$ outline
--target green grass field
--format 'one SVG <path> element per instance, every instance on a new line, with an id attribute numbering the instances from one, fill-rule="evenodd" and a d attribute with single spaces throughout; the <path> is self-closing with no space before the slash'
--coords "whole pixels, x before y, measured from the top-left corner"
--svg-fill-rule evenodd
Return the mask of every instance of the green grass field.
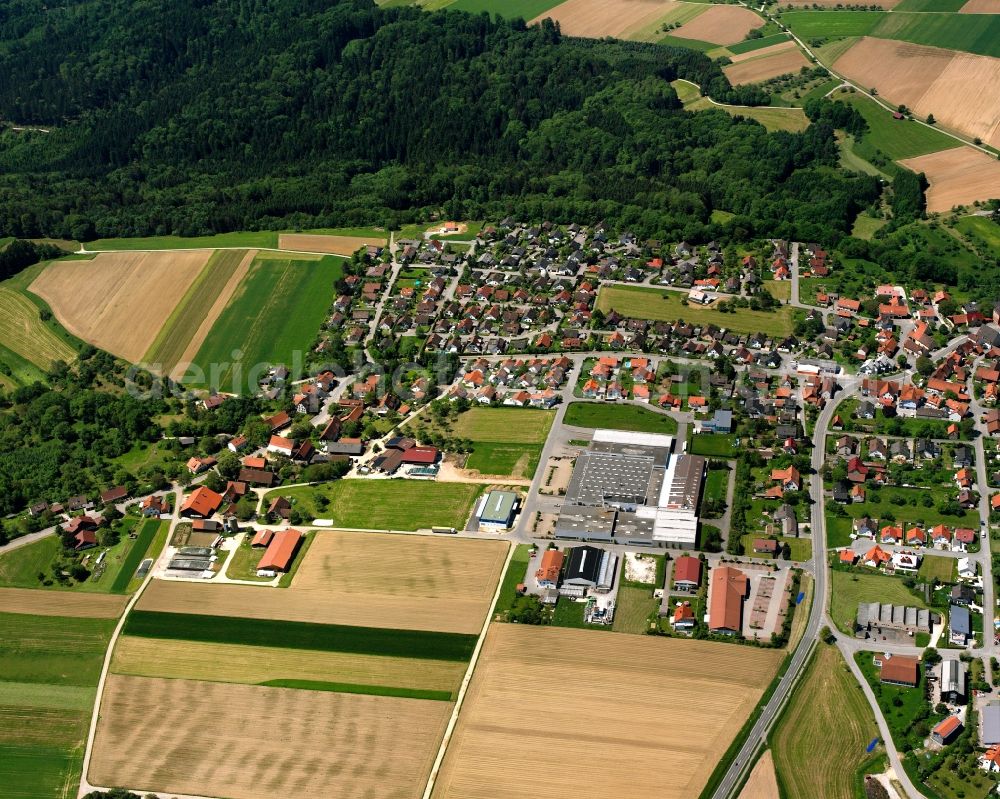
<path id="1" fill-rule="evenodd" d="M 703 495 L 705 500 L 724 500 L 726 495 L 729 479 L 730 471 L 722 469 L 713 469 L 708 471 L 704 486 Z"/>
<path id="2" fill-rule="evenodd" d="M 374 628 L 301 622 L 144 611 L 133 611 L 129 616 L 124 630 L 126 634 L 150 638 L 182 640 L 327 651 L 409 658 L 463 661 L 469 660 L 477 639 L 476 635 L 452 633 Z"/>
<path id="3" fill-rule="evenodd" d="M 539 444 L 516 444 L 484 442 L 474 444 L 474 451 L 470 453 L 465 463 L 465 468 L 476 471 L 483 475 L 506 476 L 531 480 L 538 466 L 543 446 Z"/>
<path id="4" fill-rule="evenodd" d="M 139 238 L 126 238 L 100 239 L 84 244 L 86 250 L 153 250 L 236 247 L 243 248 L 278 248 L 278 233 L 270 230 L 260 232 L 237 232 L 197 237 L 163 236 Z"/>
<path id="5" fill-rule="evenodd" d="M 179 361 L 188 345 L 217 298 L 230 279 L 245 256 L 245 250 L 219 250 L 213 254 L 162 327 L 144 357 L 147 364 L 162 364 L 161 371 L 168 374 Z"/>
<path id="6" fill-rule="evenodd" d="M 502 443 L 542 444 L 546 439 L 554 418 L 554 412 L 520 408 L 471 408 L 458 416 L 452 427 L 452 435 L 474 441 Z"/>
<path id="7" fill-rule="evenodd" d="M 776 33 L 771 35 L 762 37 L 758 39 L 750 39 L 731 45 L 727 46 L 727 50 L 734 54 L 742 54 L 778 44 L 789 39 L 788 35 L 784 33 Z"/>
<path id="8" fill-rule="evenodd" d="M 317 260 L 303 260 L 272 257 L 255 259 L 245 279 L 217 319 L 194 361 L 202 369 L 205 379 L 190 381 L 195 385 L 205 385 L 239 392 L 248 390 L 244 382 L 248 373 L 261 364 L 283 363 L 289 366 L 303 356 L 313 342 L 333 300 L 335 282 L 342 274 L 342 258 L 328 256 Z M 238 349 L 243 353 L 234 366 L 233 351 Z"/>
<path id="9" fill-rule="evenodd" d="M 831 570 L 831 600 L 830 615 L 839 629 L 846 633 L 851 633 L 859 602 L 881 602 L 921 608 L 926 608 L 927 604 L 918 596 L 905 587 L 901 579 L 877 574 Z"/>
<path id="10" fill-rule="evenodd" d="M 615 613 L 612 625 L 612 631 L 634 634 L 645 634 L 649 628 L 649 617 L 658 610 L 660 601 L 652 597 L 651 589 L 624 585 L 619 588 L 616 601 Z"/>
<path id="11" fill-rule="evenodd" d="M 904 0 L 893 8 L 893 12 L 957 12 L 966 4 L 967 0 Z"/>
<path id="12" fill-rule="evenodd" d="M 951 490 L 945 487 L 934 489 L 897 487 L 893 486 L 867 490 L 867 502 L 847 505 L 845 511 L 852 517 L 870 516 L 875 519 L 884 519 L 887 512 L 895 517 L 897 524 L 906 526 L 920 521 L 929 527 L 941 523 L 957 526 L 978 527 L 978 513 L 974 510 L 965 511 L 959 516 L 946 515 L 939 512 L 936 505 L 951 495 Z M 931 507 L 926 507 L 921 503 L 928 495 L 932 502 Z"/>
<path id="13" fill-rule="evenodd" d="M 113 593 L 125 593 L 137 570 L 157 534 L 161 530 L 169 527 L 170 522 L 154 519 L 146 519 L 140 526 L 136 538 L 132 542 L 109 589 Z"/>
<path id="14" fill-rule="evenodd" d="M 962 14 L 909 12 L 898 8 L 891 12 L 853 11 L 797 11 L 784 13 L 781 18 L 798 37 L 808 40 L 870 35 L 876 37 L 995 57 L 1000 57 L 1000 16 L 991 14 Z"/>
<path id="15" fill-rule="evenodd" d="M 982 246 L 990 250 L 996 256 L 1000 257 L 1000 225 L 984 217 L 968 216 L 959 220 L 955 226 L 958 231 L 974 241 L 982 242 Z"/>
<path id="16" fill-rule="evenodd" d="M 516 586 L 524 581 L 530 561 L 530 546 L 526 544 L 518 544 L 515 548 L 507 570 L 502 580 L 498 597 L 493 613 L 495 614 L 504 612 L 511 606 L 516 596 Z"/>
<path id="17" fill-rule="evenodd" d="M 673 435 L 677 433 L 677 422 L 671 417 L 636 405 L 617 405 L 583 402 L 574 402 L 569 404 L 563 421 L 565 425 L 588 428 L 605 428 L 639 432 L 658 433 Z"/>
<path id="18" fill-rule="evenodd" d="M 452 10 L 463 11 L 473 13 L 487 12 L 511 19 L 520 17 L 528 21 L 558 5 L 562 0 L 457 0 L 446 7 Z"/>
<path id="19" fill-rule="evenodd" d="M 645 319 L 655 321 L 670 321 L 681 320 L 696 325 L 714 324 L 722 328 L 738 333 L 762 332 L 773 336 L 786 336 L 792 331 L 792 315 L 790 306 L 783 306 L 774 312 L 754 311 L 742 307 L 737 313 L 723 313 L 708 307 L 684 304 L 685 294 L 676 291 L 651 288 L 613 285 L 605 285 L 600 290 L 596 307 L 604 313 L 614 310 L 625 317 Z"/>
<path id="20" fill-rule="evenodd" d="M 386 696 L 437 701 L 452 701 L 454 692 L 448 691 L 387 686 L 291 679 L 276 679 L 260 683 L 264 686 L 343 693 Z"/>
<path id="21" fill-rule="evenodd" d="M 836 646 L 820 643 L 790 701 L 773 731 L 770 739 L 776 773 L 787 799 L 839 799 L 853 795 L 854 774 L 869 756 L 865 751 L 867 744 L 879 734 L 873 715 L 864 695 Z"/>
<path id="22" fill-rule="evenodd" d="M 3 357 L 4 353 L 0 352 L 0 363 L 6 363 L 13 378 L 20 383 L 26 383 L 36 378 L 37 374 L 48 370 L 54 360 L 73 361 L 77 351 L 65 341 L 58 337 L 40 318 L 39 309 L 27 296 L 3 284 L 0 288 L 0 337 L 4 350 L 17 357 Z"/>
<path id="23" fill-rule="evenodd" d="M 957 575 L 957 561 L 953 558 L 944 556 L 924 554 L 918 573 L 919 576 L 928 580 L 943 583 L 955 582 Z"/>
<path id="24" fill-rule="evenodd" d="M 869 130 L 854 147 L 854 152 L 863 159 L 870 160 L 877 148 L 889 158 L 895 160 L 909 158 L 959 146 L 960 142 L 941 132 L 911 120 L 896 120 L 889 111 L 868 96 L 858 92 L 837 92 L 829 98 L 844 102 L 858 110 L 868 123 Z"/>
<path id="25" fill-rule="evenodd" d="M 263 582 L 268 582 L 274 578 L 256 576 L 257 568 L 262 556 L 262 550 L 250 547 L 251 536 L 247 536 L 237 549 L 226 567 L 226 576 L 231 579 L 245 580 Z M 295 562 L 302 562 L 302 552 L 296 556 Z"/>
<path id="26" fill-rule="evenodd" d="M 875 218 L 863 213 L 856 218 L 852 231 L 852 235 L 857 238 L 868 240 L 872 239 L 877 231 L 886 225 L 888 220 Z"/>
<path id="27" fill-rule="evenodd" d="M 480 484 L 401 480 L 347 479 L 321 485 L 281 489 L 269 493 L 265 498 L 265 504 L 276 495 L 286 496 L 306 518 L 331 518 L 338 527 L 369 529 L 417 530 L 438 526 L 464 527 L 471 512 L 473 503 L 486 486 Z M 329 506 L 321 511 L 316 504 L 316 496 L 327 497 Z"/>
<path id="28" fill-rule="evenodd" d="M 97 683 L 105 650 L 117 620 L 109 619 L 71 618 L 0 613 L 0 638 L 3 642 L 0 652 L 0 673 L 4 680 L 78 686 L 93 686 Z"/>
<path id="29" fill-rule="evenodd" d="M 826 522 L 827 536 L 827 546 L 830 548 L 837 548 L 848 546 L 851 542 L 850 535 L 852 531 L 852 519 L 848 517 L 827 516 Z"/>
<path id="30" fill-rule="evenodd" d="M 797 132 L 805 130 L 810 123 L 801 108 L 760 106 L 756 107 L 745 107 L 714 103 L 707 98 L 702 96 L 699 89 L 695 84 L 679 79 L 671 83 L 687 111 L 721 110 L 733 116 L 741 116 L 757 120 L 769 131 L 784 131 Z"/>

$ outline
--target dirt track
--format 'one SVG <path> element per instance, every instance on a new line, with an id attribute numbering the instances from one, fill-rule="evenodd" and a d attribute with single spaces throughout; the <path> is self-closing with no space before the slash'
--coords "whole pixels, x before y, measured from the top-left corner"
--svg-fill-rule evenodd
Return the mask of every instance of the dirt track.
<path id="1" fill-rule="evenodd" d="M 971 147 L 965 146 L 900 161 L 903 165 L 916 172 L 924 172 L 930 184 L 927 194 L 927 211 L 949 211 L 955 205 L 969 204 L 978 199 L 982 200 L 1000 197 L 1000 162 L 993 158 Z"/>

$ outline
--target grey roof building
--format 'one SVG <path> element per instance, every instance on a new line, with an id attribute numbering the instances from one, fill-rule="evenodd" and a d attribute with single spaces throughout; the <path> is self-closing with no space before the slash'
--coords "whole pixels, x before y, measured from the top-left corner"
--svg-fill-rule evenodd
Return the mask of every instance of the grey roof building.
<path id="1" fill-rule="evenodd" d="M 954 703 L 964 701 L 966 694 L 965 688 L 966 680 L 966 673 L 965 664 L 956 659 L 942 660 L 941 682 L 940 687 L 942 700 Z"/>
<path id="2" fill-rule="evenodd" d="M 954 644 L 963 646 L 967 644 L 972 634 L 970 613 L 968 608 L 963 606 L 951 605 L 949 608 L 949 628 L 950 630 L 949 641 Z"/>
<path id="3" fill-rule="evenodd" d="M 874 603 L 859 603 L 857 615 L 856 631 L 858 635 L 862 637 L 873 630 L 886 629 L 907 632 L 931 632 L 935 616 L 929 610 L 910 607 L 872 602 Z"/>
<path id="4" fill-rule="evenodd" d="M 985 705 L 981 710 L 982 726 L 980 738 L 981 745 L 988 747 L 1000 744 L 1000 701 L 994 700 Z"/>

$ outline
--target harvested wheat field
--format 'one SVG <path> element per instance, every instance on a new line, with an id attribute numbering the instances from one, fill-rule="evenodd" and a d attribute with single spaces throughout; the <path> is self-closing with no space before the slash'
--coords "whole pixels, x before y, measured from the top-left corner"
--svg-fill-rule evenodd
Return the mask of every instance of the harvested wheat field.
<path id="1" fill-rule="evenodd" d="M 793 49 L 797 49 L 795 42 L 789 39 L 760 49 L 748 51 L 744 53 L 734 54 L 729 57 L 732 64 L 736 64 L 750 60 L 771 55 Z"/>
<path id="2" fill-rule="evenodd" d="M 687 5 L 673 0 L 567 0 L 536 17 L 531 23 L 536 23 L 545 18 L 550 18 L 559 23 L 564 35 L 597 38 L 608 36 L 624 39 L 649 27 L 655 27 L 658 21 L 673 15 Z"/>
<path id="3" fill-rule="evenodd" d="M 708 642 L 635 636 L 563 628 L 494 624 L 490 629 L 434 791 L 436 799 L 520 799 L 526 795 L 571 796 L 585 785 L 588 796 L 627 796 L 632 799 L 688 799 L 697 795 L 775 673 L 784 653 Z M 683 697 L 697 697 L 697 713 Z"/>
<path id="4" fill-rule="evenodd" d="M 905 104 L 921 119 L 932 113 L 939 124 L 973 137 L 978 137 L 988 144 L 1000 147 L 1000 96 L 995 92 L 983 91 L 983 87 L 1000 85 L 1000 59 L 893 41 L 864 37 L 835 61 L 834 68 L 862 85 L 876 88 L 881 96 L 893 104 Z"/>
<path id="5" fill-rule="evenodd" d="M 272 799 L 276 796 L 318 797 L 325 796 L 397 799 L 420 797 L 452 707 L 452 703 L 219 683 L 110 675 L 106 683 L 88 779 L 94 785 L 127 785 L 142 791 L 251 799 Z"/>
<path id="6" fill-rule="evenodd" d="M 797 73 L 803 67 L 811 66 L 809 62 L 793 42 L 788 42 L 792 46 L 777 45 L 781 50 L 759 58 L 754 58 L 730 65 L 722 69 L 733 85 L 737 85 L 758 82 L 789 73 Z"/>
<path id="7" fill-rule="evenodd" d="M 764 20 L 748 9 L 733 5 L 712 5 L 704 12 L 691 21 L 672 31 L 670 36 L 698 40 L 723 45 L 730 45 L 744 40 L 750 30 L 760 27 L 764 24 Z"/>
<path id="8" fill-rule="evenodd" d="M 927 191 L 927 210 L 932 212 L 947 211 L 958 205 L 966 205 L 975 201 L 1000 198 L 1000 161 L 971 147 L 965 146 L 900 161 L 900 163 L 915 172 L 923 172 L 931 185 Z"/>
<path id="9" fill-rule="evenodd" d="M 756 763 L 746 783 L 740 794 L 738 799 L 780 799 L 771 751 L 767 749 Z"/>
<path id="10" fill-rule="evenodd" d="M 252 586 L 202 584 L 153 580 L 137 606 L 144 610 L 242 617 L 473 634 L 479 633 L 490 607 L 509 547 L 506 542 L 324 531 L 317 533 L 289 589 L 265 589 Z"/>
<path id="11" fill-rule="evenodd" d="M 33 615 L 84 618 L 118 618 L 130 598 L 126 596 L 105 594 L 35 589 L 1 588 L 0 593 L 0 612 Z"/>
<path id="12" fill-rule="evenodd" d="M 327 253 L 345 256 L 349 256 L 359 249 L 369 245 L 384 245 L 388 242 L 386 236 L 349 236 L 314 234 L 279 234 L 279 249 L 307 252 Z"/>
<path id="13" fill-rule="evenodd" d="M 260 684 L 275 680 L 301 680 L 433 690 L 457 690 L 467 667 L 464 662 L 421 660 L 418 666 L 409 658 L 349 654 L 345 653 L 135 637 L 126 635 L 118 639 L 110 669 L 117 674 L 252 684 Z"/>
<path id="14" fill-rule="evenodd" d="M 959 13 L 970 14 L 1000 14 L 1000 0 L 968 0 L 968 2 L 959 9 Z"/>
<path id="15" fill-rule="evenodd" d="M 208 261 L 212 251 L 150 252 L 129 251 L 100 253 L 91 260 L 64 261 L 53 263 L 36 278 L 29 288 L 48 302 L 60 323 L 74 335 L 131 362 L 139 362 L 155 340 L 160 330 Z"/>

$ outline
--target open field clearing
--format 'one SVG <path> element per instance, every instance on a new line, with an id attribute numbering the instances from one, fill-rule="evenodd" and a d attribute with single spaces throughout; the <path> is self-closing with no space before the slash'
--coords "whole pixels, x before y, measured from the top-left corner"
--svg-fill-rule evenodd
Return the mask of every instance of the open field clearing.
<path id="1" fill-rule="evenodd" d="M 932 113 L 940 124 L 995 146 L 1000 145 L 1000 99 L 994 93 L 981 91 L 982 87 L 1000 84 L 1000 59 L 905 43 L 864 37 L 836 61 L 834 68 L 862 86 L 877 88 L 880 95 L 893 104 L 905 104 L 922 120 Z"/>
<path id="2" fill-rule="evenodd" d="M 984 200 L 1000 197 L 1000 161 L 970 147 L 961 147 L 905 160 L 899 163 L 916 172 L 923 172 L 931 185 L 927 191 L 927 210 L 931 212 L 948 211 L 954 206 L 970 204 L 976 200 Z"/>
<path id="3" fill-rule="evenodd" d="M 279 234 L 279 249 L 326 253 L 345 256 L 349 256 L 359 249 L 371 245 L 386 245 L 388 240 L 387 236 L 345 236 L 314 234 Z"/>
<path id="4" fill-rule="evenodd" d="M 687 111 L 695 111 L 716 109 L 724 111 L 732 116 L 741 116 L 759 121 L 768 131 L 786 130 L 784 131 L 799 132 L 805 130 L 810 123 L 801 108 L 769 107 L 764 106 L 750 107 L 728 105 L 716 103 L 701 95 L 699 88 L 694 84 L 684 80 L 676 80 L 671 83 Z"/>
<path id="5" fill-rule="evenodd" d="M 744 49 L 739 52 L 734 52 L 730 59 L 733 64 L 736 64 L 756 58 L 760 58 L 789 50 L 797 50 L 797 45 L 791 40 L 781 36 L 779 42 L 757 49 Z"/>
<path id="6" fill-rule="evenodd" d="M 425 659 L 416 662 L 409 658 L 260 646 L 146 638 L 125 635 L 117 641 L 111 670 L 119 674 L 253 684 L 263 684 L 273 680 L 332 681 L 352 684 L 449 691 L 456 691 L 466 669 L 465 662 Z"/>
<path id="7" fill-rule="evenodd" d="M 959 9 L 959 13 L 968 14 L 1000 14 L 1000 0 L 969 0 Z"/>
<path id="8" fill-rule="evenodd" d="M 436 3 L 439 7 L 446 6 L 451 9 L 475 13 L 486 11 L 509 19 L 518 17 L 529 20 L 558 5 L 560 0 L 453 0 L 443 3 L 439 0 L 420 1 L 423 6 L 431 10 Z"/>
<path id="9" fill-rule="evenodd" d="M 830 617 L 842 631 L 853 632 L 853 626 L 859 603 L 876 601 L 920 608 L 926 608 L 927 604 L 917 595 L 906 588 L 901 579 L 883 575 L 837 571 L 831 571 L 831 594 Z"/>
<path id="10" fill-rule="evenodd" d="M 44 616 L 99 618 L 118 618 L 128 601 L 127 597 L 92 593 L 74 593 L 40 589 L 0 588 L 0 613 L 11 613 Z"/>
<path id="11" fill-rule="evenodd" d="M 225 306 L 193 360 L 201 374 L 193 376 L 191 383 L 240 392 L 248 389 L 244 384 L 248 373 L 260 364 L 284 363 L 289 366 L 311 346 L 332 302 L 335 282 L 342 274 L 341 259 L 328 255 L 319 260 L 311 259 L 263 257 L 259 254 L 250 265 L 247 275 Z M 234 363 L 233 351 L 239 349 L 243 355 Z"/>
<path id="12" fill-rule="evenodd" d="M 853 795 L 854 774 L 869 756 L 865 751 L 867 745 L 878 733 L 873 714 L 860 687 L 835 646 L 819 643 L 803 678 L 770 737 L 775 767 L 787 799 L 836 799 Z"/>
<path id="13" fill-rule="evenodd" d="M 491 626 L 433 795 L 439 799 L 512 799 L 530 795 L 569 796 L 586 784 L 588 795 L 689 799 L 698 795 L 715 765 L 773 677 L 784 654 L 705 642 L 620 635 L 583 630 L 496 624 Z M 698 696 L 699 712 L 693 714 L 680 696 Z"/>
<path id="14" fill-rule="evenodd" d="M 48 302 L 60 323 L 74 335 L 133 363 L 141 361 L 172 312 L 201 272 L 210 257 L 209 251 L 189 252 L 184 251 L 175 253 L 141 252 L 103 253 L 88 261 L 55 261 L 30 285 L 30 290 Z"/>
<path id="15" fill-rule="evenodd" d="M 169 235 L 151 237 L 99 239 L 82 245 L 87 251 L 148 250 L 221 248 L 225 247 L 246 248 L 272 248 L 277 247 L 278 234 L 272 231 L 236 232 L 194 237 L 185 237 Z"/>
<path id="16" fill-rule="evenodd" d="M 627 39 L 635 35 L 645 38 L 651 36 L 664 21 L 673 21 L 672 17 L 685 10 L 688 4 L 683 4 L 674 0 L 567 0 L 536 16 L 532 23 L 547 17 L 559 23 L 564 35 L 597 38 L 608 36 Z M 688 13 L 698 13 L 694 10 Z"/>
<path id="17" fill-rule="evenodd" d="M 178 363 L 190 352 L 189 359 L 202 344 L 212 325 L 246 274 L 256 251 L 220 250 L 212 254 L 201 273 L 191 285 L 160 331 L 144 357 L 145 362 L 151 365 L 160 365 L 158 371 L 162 374 L 170 374 Z"/>
<path id="18" fill-rule="evenodd" d="M 669 415 L 636 405 L 617 405 L 594 402 L 572 402 L 568 407 L 563 421 L 564 425 L 588 428 L 605 428 L 639 432 L 659 433 L 673 435 L 677 433 L 677 422 Z"/>
<path id="19" fill-rule="evenodd" d="M 401 530 L 429 529 L 437 525 L 463 528 L 472 511 L 473 503 L 487 486 L 473 483 L 457 483 L 401 480 L 342 479 L 331 483 L 275 490 L 266 495 L 265 502 L 278 495 L 285 496 L 305 517 L 333 519 L 333 526 L 352 529 Z M 315 502 L 319 496 L 325 497 L 328 504 L 321 509 Z"/>
<path id="20" fill-rule="evenodd" d="M 780 51 L 747 60 L 723 68 L 724 72 L 733 85 L 737 85 L 762 81 L 781 75 L 798 72 L 803 67 L 809 67 L 810 63 L 794 44 L 791 48 L 779 45 Z"/>
<path id="21" fill-rule="evenodd" d="M 106 684 L 89 777 L 97 785 L 130 785 L 146 790 L 249 799 L 269 799 L 275 796 L 420 797 L 451 710 L 451 703 L 182 680 L 169 680 L 111 675 Z"/>
<path id="22" fill-rule="evenodd" d="M 513 408 L 472 408 L 458 416 L 452 428 L 453 435 L 475 441 L 486 441 L 498 443 L 543 443 L 546 439 L 554 418 L 554 412 Z"/>
<path id="23" fill-rule="evenodd" d="M 54 360 L 60 360 L 68 362 L 73 360 L 76 354 L 73 348 L 54 334 L 40 319 L 38 307 L 22 294 L 12 289 L 0 286 L 0 339 L 5 347 L 44 371 L 48 370 Z"/>
<path id="24" fill-rule="evenodd" d="M 113 620 L 76 617 L 32 616 L 0 612 L 0 638 L 4 643 L 0 651 L 0 672 L 6 680 L 39 683 L 49 683 L 80 686 L 96 685 L 106 646 L 115 625 Z"/>
<path id="25" fill-rule="evenodd" d="M 645 319 L 655 321 L 674 321 L 680 319 L 695 325 L 713 324 L 737 333 L 763 332 L 769 335 L 782 336 L 788 335 L 792 328 L 791 307 L 783 306 L 774 312 L 757 311 L 741 308 L 738 313 L 722 313 L 709 306 L 686 305 L 681 302 L 687 297 L 681 292 L 651 288 L 610 285 L 603 285 L 600 290 L 596 307 L 606 314 L 613 309 L 625 317 Z"/>
<path id="26" fill-rule="evenodd" d="M 777 783 L 771 751 L 767 749 L 756 763 L 747 781 L 740 794 L 738 799 L 779 799 L 780 795 Z"/>
<path id="27" fill-rule="evenodd" d="M 726 5 L 711 5 L 706 11 L 669 34 L 674 37 L 709 42 L 721 45 L 735 44 L 745 39 L 750 30 L 760 27 L 764 24 L 764 20 L 749 10 L 740 6 Z"/>
<path id="28" fill-rule="evenodd" d="M 851 105 L 866 119 L 869 129 L 855 148 L 861 158 L 872 155 L 877 148 L 891 159 L 902 159 L 962 146 L 959 141 L 935 129 L 911 120 L 896 120 L 889 111 L 865 94 L 850 91 L 836 93 L 830 98 Z"/>
<path id="29" fill-rule="evenodd" d="M 752 53 L 760 54 L 766 49 L 791 41 L 788 34 L 782 32 L 760 37 L 762 38 L 745 40 L 736 44 L 729 46 L 723 49 L 731 54 L 731 60 L 736 61 L 736 56 L 745 56 L 752 57 Z"/>

